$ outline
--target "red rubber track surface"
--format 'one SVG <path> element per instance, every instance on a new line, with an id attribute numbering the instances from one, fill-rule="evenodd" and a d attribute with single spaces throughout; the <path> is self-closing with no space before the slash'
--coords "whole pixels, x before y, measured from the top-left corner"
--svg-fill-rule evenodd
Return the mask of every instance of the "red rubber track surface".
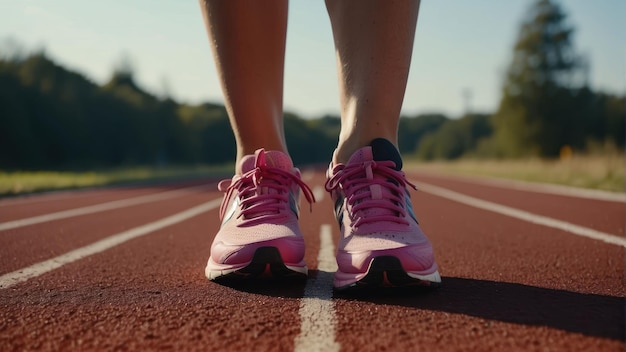
<path id="1" fill-rule="evenodd" d="M 424 192 L 411 193 L 420 224 L 433 243 L 443 279 L 442 287 L 433 291 L 388 291 L 334 296 L 335 339 L 342 351 L 404 350 L 409 351 L 543 350 L 570 351 L 624 351 L 625 346 L 625 323 L 624 248 L 475 208 Z M 252 350 L 293 351 L 302 326 L 299 308 L 303 301 L 305 282 L 288 283 L 261 281 L 227 286 L 208 281 L 203 273 L 213 236 L 219 228 L 217 208 L 184 221 L 160 229 L 7 288 L 0 288 L 0 351 L 49 350 L 185 350 L 209 351 Z M 219 191 L 199 191 L 175 198 L 0 231 L 0 275 L 12 272 L 127 230 L 150 223 L 223 195 Z M 624 204 L 512 190 L 468 183 L 460 179 L 438 178 L 432 175 L 410 174 L 413 181 L 436 185 L 467 195 L 624 237 Z M 178 188 L 182 185 L 103 189 L 11 199 L 0 201 L 0 222 L 18 219 Z M 335 244 L 339 234 L 328 194 L 309 212 L 306 203 L 302 204 L 301 226 L 307 246 L 306 258 L 312 281 L 317 275 L 321 224 L 331 224 Z M 306 182 L 312 187 L 323 186 L 323 172 L 317 172 Z"/>
<path id="2" fill-rule="evenodd" d="M 189 187 L 202 185 L 197 182 L 188 182 L 172 185 L 172 184 L 149 187 L 119 187 L 103 189 L 52 192 L 38 195 L 37 194 L 5 199 L 0 199 L 0 222 L 4 222 L 42 215 L 76 208 L 104 203 L 112 201 L 164 192 Z"/>
<path id="3" fill-rule="evenodd" d="M 480 184 L 463 182 L 452 179 L 443 180 L 424 174 L 418 174 L 413 177 L 418 180 L 418 188 L 420 182 L 424 182 L 442 187 L 474 197 L 484 199 L 504 205 L 565 221 L 597 230 L 623 236 L 624 232 L 624 203 L 613 202 L 556 195 L 543 194 L 485 186 Z"/>

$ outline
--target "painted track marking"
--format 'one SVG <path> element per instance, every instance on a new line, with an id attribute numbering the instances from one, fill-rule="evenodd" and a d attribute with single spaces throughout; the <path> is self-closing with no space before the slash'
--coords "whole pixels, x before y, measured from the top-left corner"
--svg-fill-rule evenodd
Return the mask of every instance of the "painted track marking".
<path id="1" fill-rule="evenodd" d="M 89 187 L 84 189 L 56 191 L 52 191 L 43 193 L 35 193 L 12 197 L 0 199 L 0 207 L 31 204 L 36 203 L 54 202 L 67 199 L 69 198 L 78 199 L 90 196 L 92 191 L 98 191 L 103 190 L 96 188 L 90 189 Z"/>
<path id="2" fill-rule="evenodd" d="M 145 195 L 131 198 L 113 201 L 52 213 L 26 218 L 0 223 L 0 231 L 12 229 L 36 224 L 50 221 L 63 219 L 77 216 L 84 215 L 136 205 L 169 199 L 192 193 L 208 188 L 208 186 L 195 186 L 186 188 Z"/>
<path id="3" fill-rule="evenodd" d="M 542 183 L 486 177 L 459 176 L 443 175 L 426 171 L 420 171 L 420 173 L 441 179 L 470 183 L 491 187 L 495 187 L 513 190 L 556 195 L 596 200 L 622 203 L 626 202 L 626 194 L 623 192 L 613 192 L 601 190 L 580 188 L 555 184 Z"/>
<path id="4" fill-rule="evenodd" d="M 335 340 L 335 328 L 336 322 L 334 304 L 332 300 L 332 292 L 333 276 L 337 268 L 335 257 L 331 226 L 327 224 L 322 224 L 320 230 L 320 251 L 318 257 L 318 272 L 316 278 L 308 280 L 304 290 L 304 296 L 301 300 L 299 312 L 301 320 L 301 332 L 295 339 L 295 352 L 312 351 L 340 351 L 340 345 Z"/>
<path id="5" fill-rule="evenodd" d="M 5 289 L 19 283 L 41 275 L 59 268 L 65 265 L 81 259 L 104 251 L 128 241 L 186 220 L 213 209 L 217 208 L 221 203 L 221 198 L 212 200 L 159 220 L 113 235 L 101 240 L 42 262 L 37 263 L 25 268 L 19 269 L 13 272 L 0 276 L 0 289 Z"/>
<path id="6" fill-rule="evenodd" d="M 444 198 L 467 205 L 519 219 L 535 224 L 541 225 L 565 231 L 580 236 L 602 241 L 607 243 L 626 247 L 626 239 L 615 235 L 595 230 L 571 223 L 532 213 L 526 211 L 473 197 L 440 187 L 424 183 L 418 183 L 419 190 Z"/>
<path id="7" fill-rule="evenodd" d="M 309 170 L 302 172 L 301 177 L 302 181 L 308 182 L 309 181 L 314 177 L 315 173 L 314 171 Z"/>
<path id="8" fill-rule="evenodd" d="M 318 186 L 315 186 L 312 191 L 315 198 L 316 202 L 321 202 L 321 200 L 323 200 L 326 193 L 325 188 L 322 186 Z"/>

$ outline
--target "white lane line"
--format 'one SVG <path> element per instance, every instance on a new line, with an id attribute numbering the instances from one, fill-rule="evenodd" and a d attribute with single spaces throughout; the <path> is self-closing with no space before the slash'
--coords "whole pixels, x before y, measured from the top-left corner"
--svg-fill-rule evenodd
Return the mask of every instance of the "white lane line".
<path id="1" fill-rule="evenodd" d="M 308 170 L 301 174 L 301 179 L 306 182 L 310 181 L 314 176 L 316 172 Z"/>
<path id="2" fill-rule="evenodd" d="M 490 211 L 529 222 L 565 231 L 580 236 L 602 241 L 607 243 L 626 247 L 626 239 L 622 237 L 588 228 L 567 222 L 536 214 L 496 203 L 483 200 L 452 191 L 436 186 L 419 182 L 418 186 L 419 190 L 447 199 L 474 207 Z"/>
<path id="3" fill-rule="evenodd" d="M 315 198 L 316 202 L 320 202 L 323 200 L 326 193 L 325 188 L 322 186 L 318 186 L 320 185 L 316 186 L 315 186 L 312 191 Z"/>
<path id="4" fill-rule="evenodd" d="M 626 194 L 622 192 L 612 192 L 600 190 L 589 189 L 585 189 L 561 185 L 528 182 L 511 180 L 491 179 L 470 179 L 469 182 L 502 188 L 518 190 L 530 192 L 550 194 L 573 197 L 605 201 L 622 203 L 626 202 Z"/>
<path id="5" fill-rule="evenodd" d="M 334 304 L 332 300 L 332 292 L 333 276 L 337 268 L 335 257 L 331 226 L 327 224 L 322 224 L 320 230 L 320 251 L 318 257 L 318 273 L 316 279 L 309 279 L 305 287 L 304 296 L 301 300 L 299 313 L 301 320 L 301 332 L 295 339 L 295 352 L 316 351 L 340 351 L 340 344 L 335 339 L 335 328 L 336 322 Z"/>
<path id="6" fill-rule="evenodd" d="M 186 188 L 129 198 L 78 208 L 26 218 L 0 223 L 0 231 L 12 229 L 36 224 L 56 220 L 99 212 L 151 202 L 160 201 L 177 197 L 196 192 L 200 190 L 208 188 L 208 186 L 195 186 Z"/>
<path id="7" fill-rule="evenodd" d="M 613 192 L 601 190 L 579 188 L 569 186 L 554 184 L 530 182 L 526 181 L 502 179 L 490 177 L 468 176 L 456 176 L 446 175 L 425 171 L 417 171 L 421 173 L 439 178 L 464 182 L 487 186 L 538 193 L 558 195 L 572 197 L 622 203 L 626 202 L 626 193 L 622 192 Z"/>
<path id="8" fill-rule="evenodd" d="M 78 199 L 88 196 L 99 195 L 103 194 L 102 189 L 81 189 L 77 190 L 52 191 L 38 194 L 39 193 L 28 194 L 20 196 L 16 196 L 15 198 L 0 199 L 0 207 L 5 207 L 10 206 L 49 202 L 58 201 L 63 199 L 72 198 Z"/>
<path id="9" fill-rule="evenodd" d="M 59 268 L 66 264 L 74 262 L 81 259 L 104 251 L 128 241 L 186 220 L 213 209 L 217 208 L 221 203 L 221 198 L 212 200 L 154 222 L 143 225 L 111 236 L 91 244 L 66 253 L 51 259 L 31 265 L 31 266 L 0 276 L 0 289 L 4 289 Z"/>

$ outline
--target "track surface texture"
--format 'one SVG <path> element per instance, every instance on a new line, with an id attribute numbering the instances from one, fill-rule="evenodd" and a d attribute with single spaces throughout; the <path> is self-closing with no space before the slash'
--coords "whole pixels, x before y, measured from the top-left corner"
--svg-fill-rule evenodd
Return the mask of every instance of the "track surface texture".
<path id="1" fill-rule="evenodd" d="M 411 196 L 422 228 L 432 241 L 443 279 L 442 287 L 434 290 L 402 289 L 333 294 L 334 250 L 339 235 L 329 196 L 323 192 L 323 171 L 305 170 L 304 177 L 319 199 L 310 213 L 307 204 L 302 204 L 301 226 L 307 246 L 306 260 L 310 270 L 308 279 L 289 282 L 258 279 L 244 283 L 217 283 L 206 280 L 204 270 L 212 239 L 219 227 L 218 210 L 222 193 L 217 191 L 216 179 L 193 183 L 126 187 L 43 194 L 0 200 L 0 351 L 170 350 L 233 351 L 611 351 L 625 350 L 624 219 L 625 199 L 611 200 L 496 184 L 490 181 L 410 172 L 408 176 L 420 189 Z"/>

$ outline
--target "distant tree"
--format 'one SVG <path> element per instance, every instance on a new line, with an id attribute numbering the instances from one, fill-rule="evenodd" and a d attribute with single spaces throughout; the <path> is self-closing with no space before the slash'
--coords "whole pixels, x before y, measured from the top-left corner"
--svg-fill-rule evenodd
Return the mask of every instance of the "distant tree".
<path id="1" fill-rule="evenodd" d="M 583 129 L 585 134 L 585 146 L 590 141 L 599 142 L 605 141 L 614 144 L 623 148 L 625 141 L 626 103 L 626 97 L 622 96 L 618 96 L 601 92 L 595 93 L 590 92 L 586 94 L 586 100 L 585 109 L 581 111 L 585 116 L 589 116 L 584 121 Z"/>
<path id="2" fill-rule="evenodd" d="M 197 132 L 187 127 L 177 116 L 178 104 L 171 100 L 160 100 L 139 88 L 135 83 L 131 71 L 123 70 L 114 73 L 110 82 L 100 87 L 82 76 L 56 64 L 41 52 L 22 59 L 0 60 L 0 169 L 75 169 L 116 166 L 127 164 L 154 164 L 177 163 L 202 160 L 190 158 L 188 136 Z"/>
<path id="3" fill-rule="evenodd" d="M 449 118 L 441 114 L 422 114 L 412 118 L 404 117 L 399 120 L 399 127 L 398 140 L 399 148 L 402 153 L 415 153 L 424 136 L 434 132 L 447 122 Z"/>
<path id="4" fill-rule="evenodd" d="M 16 62 L 23 59 L 28 56 L 24 47 L 18 40 L 11 36 L 8 36 L 0 39 L 0 59 L 8 61 Z"/>
<path id="5" fill-rule="evenodd" d="M 621 148 L 624 148 L 625 143 L 626 123 L 626 96 L 607 96 L 605 101 L 603 110 L 606 115 L 606 125 L 605 130 L 607 131 L 606 136 Z"/>
<path id="6" fill-rule="evenodd" d="M 123 84 L 129 84 L 136 88 L 137 88 L 134 81 L 135 71 L 135 66 L 131 57 L 128 53 L 123 53 L 121 57 L 118 62 L 114 65 L 113 70 L 113 75 L 110 83 Z"/>
<path id="7" fill-rule="evenodd" d="M 284 126 L 288 149 L 296 165 L 326 163 L 331 157 L 337 142 L 338 134 L 333 136 L 331 129 L 327 129 L 335 120 L 331 117 L 324 118 L 320 121 L 307 121 L 292 113 L 286 112 L 284 115 Z M 321 121 L 321 125 L 316 123 Z"/>
<path id="8" fill-rule="evenodd" d="M 341 125 L 341 121 L 339 116 L 331 115 L 325 115 L 320 118 L 313 119 L 307 120 L 307 127 L 318 130 L 322 132 L 329 138 L 337 142 L 340 131 Z"/>
<path id="9" fill-rule="evenodd" d="M 573 47 L 573 36 L 574 30 L 566 21 L 566 15 L 555 0 L 538 0 L 533 4 L 522 23 L 514 49 L 512 61 L 508 69 L 499 108 L 494 118 L 495 130 L 495 144 L 502 156 L 538 155 L 547 156 L 558 155 L 559 149 L 565 144 L 571 144 L 573 140 L 581 136 L 569 134 L 568 129 L 573 125 L 580 126 L 580 115 L 575 114 L 581 101 L 577 95 L 586 83 L 586 71 Z"/>
<path id="10" fill-rule="evenodd" d="M 421 139 L 418 147 L 417 154 L 420 158 L 428 160 L 435 159 L 455 159 L 474 151 L 480 142 L 492 134 L 492 127 L 490 121 L 491 116 L 487 114 L 468 114 L 459 119 L 451 119 L 447 120 L 435 131 L 426 135 Z"/>

